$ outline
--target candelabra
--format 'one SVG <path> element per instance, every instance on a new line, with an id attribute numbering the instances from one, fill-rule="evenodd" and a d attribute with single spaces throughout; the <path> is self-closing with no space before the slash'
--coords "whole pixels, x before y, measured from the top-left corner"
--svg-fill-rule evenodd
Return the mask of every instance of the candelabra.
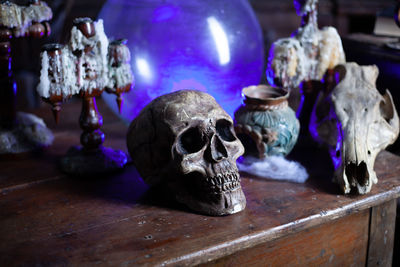
<path id="1" fill-rule="evenodd" d="M 104 133 L 100 130 L 103 120 L 97 109 L 95 97 L 100 96 L 104 91 L 117 94 L 117 101 L 120 111 L 122 106 L 121 94 L 131 90 L 133 78 L 130 66 L 130 53 L 125 40 L 109 41 L 104 32 L 102 20 L 95 22 L 88 18 L 76 18 L 73 23 L 70 40 L 66 45 L 56 44 L 49 44 L 44 46 L 41 54 L 42 66 L 40 80 L 37 90 L 39 94 L 44 100 L 52 105 L 52 109 L 56 122 L 58 122 L 61 108 L 61 102 L 65 101 L 77 94 L 82 100 L 82 108 L 79 120 L 80 127 L 83 131 L 80 140 L 82 146 L 71 147 L 67 153 L 61 160 L 61 167 L 64 172 L 75 175 L 81 175 L 100 174 L 120 169 L 127 163 L 127 157 L 124 152 L 101 146 L 104 141 Z"/>
<path id="2" fill-rule="evenodd" d="M 1 1 L 0 4 L 0 155 L 6 155 L 24 153 L 41 147 L 50 145 L 53 140 L 53 136 L 46 126 L 43 120 L 32 114 L 21 112 L 16 112 L 16 85 L 12 72 L 11 41 L 14 38 L 21 38 L 26 37 L 41 38 L 50 34 L 50 28 L 48 22 L 52 17 L 52 12 L 45 2 L 28 0 L 25 5 L 18 5 L 10 1 Z"/>

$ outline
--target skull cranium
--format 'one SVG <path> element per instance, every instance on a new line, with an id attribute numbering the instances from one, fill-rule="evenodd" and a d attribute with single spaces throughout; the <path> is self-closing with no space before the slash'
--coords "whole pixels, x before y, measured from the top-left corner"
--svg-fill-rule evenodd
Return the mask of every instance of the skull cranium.
<path id="1" fill-rule="evenodd" d="M 378 74 L 378 69 L 375 65 L 369 66 L 360 66 L 355 63 L 348 63 L 336 67 L 333 72 L 336 79 L 336 84 L 325 92 L 321 93 L 314 108 L 311 119 L 310 130 L 315 139 L 328 145 L 335 170 L 334 177 L 339 184 L 344 193 L 354 192 L 360 194 L 367 194 L 378 180 L 374 171 L 374 163 L 378 153 L 396 140 L 399 132 L 399 118 L 388 89 L 383 96 L 376 89 L 375 84 Z"/>
<path id="2" fill-rule="evenodd" d="M 217 103 L 214 98 L 203 92 L 188 90 L 183 90 L 161 96 L 154 100 L 142 110 L 138 117 L 134 119 L 129 128 L 127 138 L 128 148 L 133 161 L 144 180 L 151 185 L 161 184 L 166 186 L 175 196 L 178 201 L 199 212 L 211 215 L 224 215 L 239 212 L 245 208 L 246 200 L 240 185 L 240 179 L 235 160 L 244 153 L 244 148 L 234 133 L 232 119 Z"/>

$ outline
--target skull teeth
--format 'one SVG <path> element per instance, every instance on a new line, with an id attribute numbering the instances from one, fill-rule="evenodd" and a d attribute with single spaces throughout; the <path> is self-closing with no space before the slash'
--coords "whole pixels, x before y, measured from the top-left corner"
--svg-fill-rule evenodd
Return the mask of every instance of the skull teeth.
<path id="1" fill-rule="evenodd" d="M 218 174 L 215 176 L 206 178 L 204 183 L 204 187 L 211 189 L 212 193 L 218 194 L 222 192 L 235 190 L 236 188 L 240 187 L 240 179 L 239 174 L 235 172 L 230 172 L 232 173 Z"/>

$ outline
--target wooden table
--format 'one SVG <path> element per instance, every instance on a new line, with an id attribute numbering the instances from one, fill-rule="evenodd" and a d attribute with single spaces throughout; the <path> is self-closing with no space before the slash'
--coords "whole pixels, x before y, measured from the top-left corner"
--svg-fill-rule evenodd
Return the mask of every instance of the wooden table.
<path id="1" fill-rule="evenodd" d="M 396 207 L 396 200 L 400 195 L 400 158 L 388 152 L 382 152 L 378 157 L 375 167 L 379 180 L 370 194 L 363 196 L 344 196 L 339 194 L 338 187 L 330 182 L 331 168 L 323 151 L 299 146 L 292 156 L 299 158 L 312 175 L 307 183 L 301 184 L 268 180 L 242 175 L 242 186 L 247 199 L 247 207 L 242 213 L 223 217 L 212 217 L 196 214 L 170 200 L 155 190 L 149 190 L 140 178 L 132 165 L 128 165 L 124 172 L 104 178 L 75 178 L 64 175 L 57 169 L 57 161 L 71 145 L 78 144 L 80 131 L 77 122 L 80 106 L 78 102 L 74 104 L 65 104 L 61 113 L 61 124 L 57 126 L 53 124 L 49 107 L 35 111 L 53 129 L 56 138 L 53 146 L 43 152 L 15 159 L 1 159 L 0 164 L 0 265 L 46 266 L 83 265 L 133 266 L 142 265 L 180 266 L 196 264 L 230 266 L 235 265 L 250 266 L 254 265 L 269 266 L 295 265 L 304 266 L 321 265 L 354 266 L 390 266 L 392 257 Z M 104 118 L 105 145 L 125 150 L 125 138 L 127 126 L 123 124 L 99 101 L 99 109 Z"/>

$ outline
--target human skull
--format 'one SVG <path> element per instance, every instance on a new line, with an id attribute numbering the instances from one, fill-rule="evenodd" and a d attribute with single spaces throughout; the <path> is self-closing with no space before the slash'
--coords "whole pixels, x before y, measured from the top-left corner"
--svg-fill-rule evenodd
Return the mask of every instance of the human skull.
<path id="1" fill-rule="evenodd" d="M 343 65 L 338 65 L 334 70 L 335 83 L 324 92 L 319 95 L 311 117 L 310 130 L 315 139 L 328 145 L 335 170 L 334 177 L 339 184 L 344 193 L 354 192 L 360 194 L 367 194 L 378 180 L 374 171 L 374 164 L 377 154 L 395 141 L 399 132 L 399 119 L 391 95 L 387 89 L 383 96 L 377 90 L 375 84 L 378 74 L 378 69 L 375 65 L 369 66 L 360 66 L 355 63 L 348 63 Z"/>
<path id="2" fill-rule="evenodd" d="M 211 215 L 224 215 L 236 213 L 245 208 L 246 200 L 240 185 L 240 179 L 236 163 L 237 158 L 243 154 L 244 150 L 243 146 L 234 133 L 232 119 L 217 103 L 213 97 L 203 92 L 188 90 L 182 90 L 158 97 L 145 107 L 130 125 L 127 136 L 127 146 L 133 161 L 145 182 L 151 185 L 163 184 L 169 191 L 175 195 L 176 200 L 201 213 Z"/>

